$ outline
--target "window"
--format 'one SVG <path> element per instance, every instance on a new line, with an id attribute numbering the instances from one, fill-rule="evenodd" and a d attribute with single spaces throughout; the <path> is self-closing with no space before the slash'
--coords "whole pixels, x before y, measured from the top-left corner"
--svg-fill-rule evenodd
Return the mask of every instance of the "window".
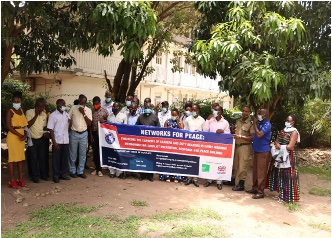
<path id="1" fill-rule="evenodd" d="M 188 74 L 190 69 L 190 65 L 189 65 L 185 63 L 184 68 L 184 73 Z"/>
<path id="2" fill-rule="evenodd" d="M 194 75 L 195 75 L 196 71 L 195 66 L 191 66 L 191 74 Z"/>
<path id="3" fill-rule="evenodd" d="M 162 52 L 157 52 L 156 57 L 156 64 L 157 64 L 161 65 L 162 63 Z"/>

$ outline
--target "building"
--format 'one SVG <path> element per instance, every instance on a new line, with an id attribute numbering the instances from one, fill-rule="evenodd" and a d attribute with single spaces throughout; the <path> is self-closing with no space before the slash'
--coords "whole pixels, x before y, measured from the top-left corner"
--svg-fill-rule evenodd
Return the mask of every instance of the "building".
<path id="1" fill-rule="evenodd" d="M 185 38 L 178 37 L 174 37 L 174 43 L 170 44 L 168 53 L 158 53 L 155 58 L 151 61 L 149 66 L 154 67 L 155 71 L 144 79 L 137 88 L 135 94 L 141 101 L 146 97 L 150 97 L 154 105 L 162 101 L 166 100 L 171 104 L 194 99 L 206 99 L 218 102 L 226 109 L 233 108 L 233 101 L 226 92 L 219 92 L 218 82 L 220 81 L 220 77 L 215 80 L 203 76 L 197 73 L 194 66 L 185 63 L 184 55 L 178 59 L 179 66 L 183 68 L 183 72 L 172 72 L 172 65 L 170 61 L 173 56 L 173 52 L 186 49 L 182 46 Z M 95 95 L 103 98 L 106 88 L 106 83 L 104 77 L 104 69 L 111 82 L 122 58 L 119 51 L 115 51 L 113 55 L 109 57 L 104 57 L 93 51 L 87 52 L 76 52 L 72 53 L 77 63 L 69 69 L 65 69 L 56 74 L 33 74 L 29 75 L 28 80 L 31 86 L 31 93 L 46 93 L 50 96 L 49 102 L 54 103 L 60 97 L 64 99 L 68 104 L 72 104 L 79 94 L 85 94 L 90 101 Z"/>

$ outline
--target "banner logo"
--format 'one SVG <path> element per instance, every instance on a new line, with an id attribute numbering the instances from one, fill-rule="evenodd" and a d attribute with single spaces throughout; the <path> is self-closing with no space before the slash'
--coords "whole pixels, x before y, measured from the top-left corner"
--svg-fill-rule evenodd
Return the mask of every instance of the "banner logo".
<path id="1" fill-rule="evenodd" d="M 113 134 L 110 132 L 106 134 L 105 135 L 105 141 L 109 144 L 113 144 L 115 142 L 115 138 Z"/>
<path id="2" fill-rule="evenodd" d="M 226 172 L 226 166 L 218 166 L 218 174 L 225 174 Z"/>

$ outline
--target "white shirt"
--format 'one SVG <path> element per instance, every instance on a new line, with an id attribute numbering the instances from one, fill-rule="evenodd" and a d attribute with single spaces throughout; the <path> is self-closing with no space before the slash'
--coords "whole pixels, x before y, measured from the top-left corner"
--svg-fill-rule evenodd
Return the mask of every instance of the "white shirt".
<path id="1" fill-rule="evenodd" d="M 53 130 L 56 143 L 61 144 L 69 144 L 69 136 L 68 132 L 69 126 L 69 120 L 70 118 L 68 113 L 66 112 L 61 113 L 57 110 L 50 114 L 47 126 L 47 128 Z"/>
<path id="2" fill-rule="evenodd" d="M 139 116 L 139 114 L 135 114 L 133 117 L 131 114 L 128 114 L 128 125 L 136 125 L 137 120 Z"/>
<path id="3" fill-rule="evenodd" d="M 205 119 L 200 116 L 199 116 L 196 118 L 195 119 L 192 115 L 188 117 L 187 117 L 184 122 L 184 128 L 185 130 L 196 131 L 203 131 L 204 129 Z"/>
<path id="4" fill-rule="evenodd" d="M 73 105 L 70 110 L 69 112 L 69 116 L 72 120 L 72 124 L 71 129 L 75 131 L 80 132 L 87 130 L 88 127 L 82 114 L 79 110 L 79 105 Z M 91 120 L 92 120 L 92 112 L 90 108 L 86 107 L 84 107 L 84 110 L 87 117 Z"/>
<path id="5" fill-rule="evenodd" d="M 164 126 L 165 121 L 166 121 L 171 118 L 171 112 L 169 109 L 166 113 L 162 112 L 160 112 L 158 113 L 158 117 L 161 127 L 165 127 Z"/>
<path id="6" fill-rule="evenodd" d="M 127 124 L 127 115 L 123 113 L 119 112 L 116 116 L 112 113 L 108 116 L 107 121 L 113 123 L 123 124 Z"/>
<path id="7" fill-rule="evenodd" d="M 120 111 L 122 113 L 126 114 L 128 116 L 130 112 L 127 106 L 123 107 Z"/>
<path id="8" fill-rule="evenodd" d="M 111 101 L 108 103 L 107 104 L 105 100 L 104 99 L 101 103 L 101 107 L 106 109 L 108 111 L 109 115 L 112 113 L 112 107 L 114 102 L 112 101 Z"/>

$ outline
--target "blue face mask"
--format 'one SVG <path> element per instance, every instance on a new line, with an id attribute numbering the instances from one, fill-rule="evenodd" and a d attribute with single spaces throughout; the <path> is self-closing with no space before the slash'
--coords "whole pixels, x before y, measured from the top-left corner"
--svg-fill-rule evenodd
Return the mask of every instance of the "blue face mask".
<path id="1" fill-rule="evenodd" d="M 105 100 L 107 103 L 111 102 L 111 98 L 105 98 Z"/>
<path id="2" fill-rule="evenodd" d="M 192 112 L 192 116 L 195 117 L 197 116 L 197 113 L 196 112 Z"/>
<path id="3" fill-rule="evenodd" d="M 127 101 L 125 102 L 127 107 L 131 106 L 131 101 Z"/>
<path id="4" fill-rule="evenodd" d="M 177 117 L 175 116 L 171 116 L 171 120 L 176 121 Z"/>
<path id="5" fill-rule="evenodd" d="M 151 114 L 152 110 L 150 109 L 145 109 L 144 112 L 144 114 L 148 115 Z"/>
<path id="6" fill-rule="evenodd" d="M 286 122 L 285 123 L 285 127 L 287 128 L 291 128 L 292 127 L 291 124 L 292 123 Z"/>
<path id="7" fill-rule="evenodd" d="M 16 111 L 17 110 L 21 108 L 21 103 L 13 103 L 13 107 Z"/>

